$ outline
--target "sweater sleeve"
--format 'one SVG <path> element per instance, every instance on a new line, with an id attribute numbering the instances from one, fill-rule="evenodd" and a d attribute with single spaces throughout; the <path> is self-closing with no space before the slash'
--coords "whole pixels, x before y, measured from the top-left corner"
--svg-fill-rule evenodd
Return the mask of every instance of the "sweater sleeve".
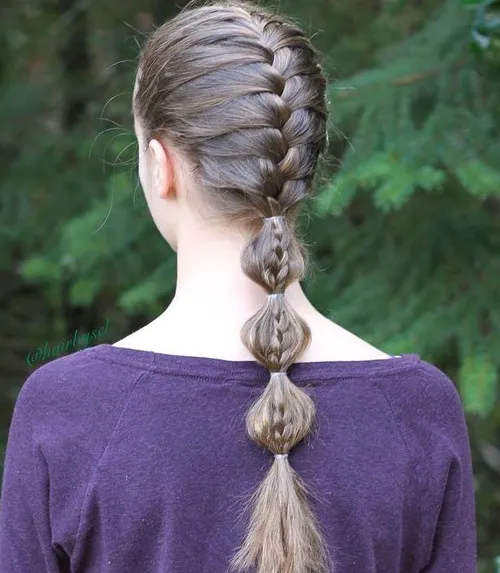
<path id="1" fill-rule="evenodd" d="M 476 573 L 476 538 L 474 514 L 474 495 L 472 482 L 466 456 L 451 466 L 435 531 L 430 562 L 422 571 L 422 573 L 451 573 L 455 571 L 466 573 Z"/>
<path id="2" fill-rule="evenodd" d="M 49 496 L 50 486 L 46 461 L 38 445 L 35 433 L 33 429 L 35 412 L 32 387 L 36 385 L 39 375 L 36 370 L 26 381 L 17 397 L 11 422 L 6 450 L 0 504 L 0 573 L 60 573 L 57 552 L 51 542 L 51 528 L 49 518 Z"/>
<path id="3" fill-rule="evenodd" d="M 89 484 L 127 402 L 144 371 L 142 367 L 129 371 L 127 365 L 116 365 L 93 359 L 95 348 L 88 348 L 51 361 L 37 368 L 25 381 L 16 400 L 8 437 L 0 502 L 0 573 L 65 573 L 71 569 L 71 562 L 78 536 L 82 508 Z"/>
<path id="4" fill-rule="evenodd" d="M 441 415 L 430 422 L 430 429 L 436 440 L 435 452 L 441 453 L 442 462 L 439 466 L 434 456 L 434 467 L 442 470 L 443 480 L 443 492 L 437 504 L 439 508 L 433 530 L 432 548 L 429 562 L 421 573 L 476 573 L 477 567 L 475 503 L 474 482 L 469 437 L 463 407 L 458 393 L 452 382 L 439 370 L 431 365 L 427 365 L 428 379 L 434 381 L 440 402 L 435 411 Z"/>
<path id="5" fill-rule="evenodd" d="M 405 373 L 404 378 L 388 378 L 380 382 L 380 387 L 390 405 L 413 463 L 418 490 L 418 519 L 421 526 L 412 534 L 417 537 L 420 550 L 418 560 L 420 573 L 476 573 L 477 552 L 476 547 L 475 492 L 469 438 L 464 411 L 458 391 L 450 378 L 432 364 L 422 361 L 414 371 Z"/>

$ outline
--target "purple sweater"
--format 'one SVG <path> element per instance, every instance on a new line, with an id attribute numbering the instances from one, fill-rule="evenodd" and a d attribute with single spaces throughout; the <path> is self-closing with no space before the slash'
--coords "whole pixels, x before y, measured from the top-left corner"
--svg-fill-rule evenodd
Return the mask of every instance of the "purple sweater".
<path id="1" fill-rule="evenodd" d="M 227 573 L 229 560 L 243 539 L 248 517 L 241 513 L 243 499 L 254 491 L 273 461 L 272 454 L 253 443 L 245 432 L 244 415 L 267 383 L 270 374 L 256 362 L 166 355 L 103 344 L 57 359 L 35 370 L 24 384 L 16 402 L 7 447 L 0 510 L 0 573 Z M 288 460 L 319 498 L 311 500 L 335 564 L 335 573 L 472 573 L 476 571 L 476 539 L 474 490 L 468 434 L 458 393 L 448 377 L 413 353 L 397 358 L 363 361 L 299 363 L 289 369 L 290 378 L 300 387 L 307 386 L 317 405 L 317 430 L 292 450 Z"/>

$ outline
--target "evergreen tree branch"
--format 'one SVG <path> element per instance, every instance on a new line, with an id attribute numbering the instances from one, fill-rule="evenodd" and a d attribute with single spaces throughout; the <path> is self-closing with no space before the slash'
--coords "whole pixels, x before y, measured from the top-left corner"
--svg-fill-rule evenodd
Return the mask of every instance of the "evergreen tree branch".
<path id="1" fill-rule="evenodd" d="M 466 58 L 461 58 L 445 70 L 442 68 L 436 68 L 428 70 L 424 72 L 416 73 L 396 78 L 390 82 L 390 85 L 395 87 L 411 85 L 415 84 L 433 77 L 438 76 L 444 72 L 450 70 L 454 72 L 463 67 L 466 62 Z M 337 95 L 338 98 L 344 98 L 359 94 L 359 90 L 341 90 Z M 374 88 L 370 85 L 370 89 Z"/>

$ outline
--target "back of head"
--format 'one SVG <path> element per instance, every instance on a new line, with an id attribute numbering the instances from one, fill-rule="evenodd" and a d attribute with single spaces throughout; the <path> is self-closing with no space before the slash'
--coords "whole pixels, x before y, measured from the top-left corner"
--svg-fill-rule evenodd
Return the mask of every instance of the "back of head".
<path id="1" fill-rule="evenodd" d="M 240 258 L 245 274 L 271 295 L 264 307 L 242 326 L 241 337 L 258 362 L 271 371 L 268 386 L 246 416 L 249 438 L 278 455 L 250 501 L 251 514 L 245 540 L 231 561 L 232 570 L 243 571 L 256 567 L 257 573 L 326 573 L 330 571 L 328 552 L 309 502 L 307 489 L 285 455 L 311 431 L 317 413 L 310 395 L 293 384 L 285 372 L 299 358 L 311 340 L 309 327 L 283 297 L 286 288 L 306 274 L 305 252 L 296 235 L 296 222 L 302 200 L 309 196 L 319 156 L 325 151 L 327 140 L 326 124 L 327 120 L 326 81 L 315 50 L 300 28 L 289 20 L 247 2 L 237 1 L 190 6 L 160 27 L 149 37 L 140 58 L 133 108 L 146 140 L 164 138 L 181 152 L 189 164 L 206 205 L 225 218 L 248 226 L 251 237 Z"/>

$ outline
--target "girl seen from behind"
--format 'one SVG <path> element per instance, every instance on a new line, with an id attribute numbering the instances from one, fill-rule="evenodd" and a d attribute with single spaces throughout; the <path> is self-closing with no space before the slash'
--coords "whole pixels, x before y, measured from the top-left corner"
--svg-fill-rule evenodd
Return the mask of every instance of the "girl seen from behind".
<path id="1" fill-rule="evenodd" d="M 140 55 L 132 103 L 139 153 L 139 175 L 154 223 L 178 256 L 177 292 L 165 311 L 150 324 L 113 345 L 101 344 L 40 366 L 27 380 L 18 397 L 10 431 L 2 490 L 0 549 L 2 573 L 244 573 L 473 573 L 476 559 L 473 479 L 467 430 L 459 396 L 449 377 L 414 354 L 391 357 L 324 317 L 306 298 L 300 283 L 307 273 L 307 254 L 296 229 L 306 198 L 312 194 L 318 161 L 327 149 L 328 106 L 325 75 L 318 54 L 303 31 L 290 19 L 251 3 L 235 1 L 187 7 L 152 33 Z"/>

